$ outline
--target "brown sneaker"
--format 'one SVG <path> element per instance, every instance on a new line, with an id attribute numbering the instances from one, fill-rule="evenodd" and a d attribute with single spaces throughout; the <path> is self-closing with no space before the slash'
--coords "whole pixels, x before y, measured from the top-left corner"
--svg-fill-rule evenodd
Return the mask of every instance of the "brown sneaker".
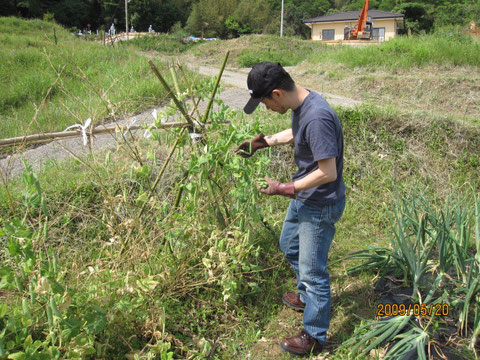
<path id="1" fill-rule="evenodd" d="M 303 329 L 302 329 L 299 335 L 287 338 L 280 344 L 281 348 L 285 351 L 297 355 L 307 355 L 312 353 L 316 353 L 322 350 L 322 346 L 316 339 L 311 336 Z"/>
<path id="2" fill-rule="evenodd" d="M 291 292 L 287 292 L 282 296 L 282 300 L 285 305 L 295 310 L 299 311 L 303 311 L 305 307 L 305 303 L 303 303 L 300 299 L 300 295 L 297 293 Z"/>

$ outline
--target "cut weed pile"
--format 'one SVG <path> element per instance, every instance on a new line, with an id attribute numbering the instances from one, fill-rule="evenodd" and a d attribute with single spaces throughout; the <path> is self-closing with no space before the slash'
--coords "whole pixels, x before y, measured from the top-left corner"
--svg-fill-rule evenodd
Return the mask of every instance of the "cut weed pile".
<path id="1" fill-rule="evenodd" d="M 104 46 L 98 43 L 78 39 L 60 26 L 38 20 L 23 20 L 15 18 L 0 18 L 0 78 L 0 114 L 3 119 L 0 125 L 0 138 L 5 138 L 49 131 L 61 131 L 75 123 L 84 123 L 87 118 L 91 118 L 95 124 L 101 123 L 105 118 L 120 114 L 137 112 L 160 103 L 165 93 L 145 64 L 145 59 L 134 51 L 120 45 Z M 53 29 L 55 27 L 58 45 L 54 43 Z"/>

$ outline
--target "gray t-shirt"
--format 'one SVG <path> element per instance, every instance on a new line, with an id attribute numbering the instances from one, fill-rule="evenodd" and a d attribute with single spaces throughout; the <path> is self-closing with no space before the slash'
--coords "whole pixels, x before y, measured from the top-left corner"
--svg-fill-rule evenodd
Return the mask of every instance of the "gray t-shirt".
<path id="1" fill-rule="evenodd" d="M 345 197 L 345 187 L 342 174 L 343 170 L 343 134 L 340 122 L 336 114 L 323 97 L 316 92 L 310 91 L 310 93 L 299 107 L 292 112 L 292 127 L 295 149 L 294 158 L 299 170 L 293 177 L 293 180 L 299 180 L 318 168 L 318 161 L 332 157 L 336 158 L 337 179 L 333 182 L 325 184 L 309 189 L 298 192 L 297 199 L 314 205 L 323 205 L 332 204 Z"/>

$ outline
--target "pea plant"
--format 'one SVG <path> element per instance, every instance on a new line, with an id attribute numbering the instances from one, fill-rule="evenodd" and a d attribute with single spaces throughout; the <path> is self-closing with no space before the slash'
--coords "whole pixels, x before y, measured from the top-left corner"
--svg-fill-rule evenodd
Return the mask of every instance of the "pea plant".
<path id="1" fill-rule="evenodd" d="M 172 98 L 170 105 L 157 119 L 157 123 L 180 112 L 190 126 L 177 131 L 174 137 L 166 138 L 167 142 L 173 143 L 169 156 L 164 164 L 168 162 L 177 147 L 180 154 L 176 160 L 176 166 L 181 169 L 183 180 L 175 185 L 172 191 L 176 193 L 174 204 L 171 209 L 177 219 L 184 219 L 190 222 L 195 218 L 199 219 L 199 223 L 216 223 L 216 230 L 223 231 L 226 238 L 231 237 L 243 239 L 242 247 L 227 241 L 218 241 L 209 251 L 203 261 L 207 278 L 214 272 L 212 263 L 217 263 L 216 270 L 224 269 L 218 280 L 225 300 L 232 299 L 240 293 L 241 281 L 236 274 L 240 271 L 253 270 L 249 254 L 258 254 L 258 246 L 253 245 L 249 228 L 254 223 L 272 231 L 262 213 L 257 188 L 259 174 L 268 174 L 267 168 L 270 161 L 267 154 L 259 154 L 253 158 L 246 160 L 236 154 L 233 150 L 235 145 L 261 132 L 258 122 L 238 121 L 239 115 L 220 100 L 214 98 L 219 88 L 219 82 L 228 57 L 227 53 L 219 75 L 198 85 L 190 85 L 180 65 L 179 71 L 188 87 L 182 94 L 177 87 L 175 94 L 151 62 L 152 68 Z M 197 104 L 205 97 L 208 101 L 204 115 L 200 114 Z M 155 134 L 155 125 L 148 130 L 153 133 L 152 139 L 159 143 L 165 140 Z M 171 70 L 172 82 L 178 84 L 177 74 Z M 162 171 L 150 188 L 155 189 Z M 201 209 L 205 209 L 208 217 L 203 217 Z M 246 287 L 254 288 L 257 284 L 250 284 Z M 229 257 L 224 256 L 225 252 L 229 253 Z M 183 101 L 188 97 L 190 102 Z"/>
<path id="2" fill-rule="evenodd" d="M 216 98 L 227 55 L 218 76 L 198 83 L 192 82 L 179 64 L 170 68 L 171 88 L 152 62 L 151 67 L 171 98 L 170 104 L 157 114 L 155 123 L 145 130 L 147 160 L 139 143 L 129 143 L 129 136 L 121 136 L 134 163 L 125 185 L 109 170 L 112 154 L 106 153 L 104 170 L 78 158 L 79 163 L 91 170 L 99 184 L 90 191 L 86 183 L 80 187 L 95 199 L 95 224 L 103 234 L 113 239 L 108 245 L 108 271 L 100 272 L 96 266 L 86 266 L 87 275 L 71 273 L 64 259 L 58 259 L 54 236 L 59 219 L 65 219 L 64 214 L 57 214 L 55 206 L 50 206 L 37 177 L 28 164 L 22 178 L 24 190 L 19 205 L 8 219 L 0 220 L 0 241 L 5 245 L 0 264 L 0 297 L 7 299 L 0 304 L 0 359 L 70 359 L 103 358 L 111 356 L 112 348 L 108 341 L 119 338 L 112 329 L 117 323 L 136 324 L 138 314 L 147 317 L 150 308 L 161 309 L 163 298 L 171 298 L 200 289 L 210 289 L 227 308 L 246 295 L 259 292 L 262 267 L 260 241 L 262 232 L 272 233 L 256 188 L 259 174 L 268 175 L 269 158 L 267 150 L 246 160 L 232 151 L 241 142 L 261 132 L 259 121 L 244 121 L 241 115 Z M 174 352 L 193 358 L 205 358 L 213 348 L 209 342 L 200 350 L 189 349 L 175 343 L 164 318 L 160 328 L 142 350 L 133 349 L 126 356 L 133 359 L 171 359 Z M 163 130 L 162 122 L 182 115 L 185 121 L 184 126 L 168 131 Z M 147 257 L 145 268 L 136 263 L 138 251 L 146 243 L 154 261 Z M 155 150 L 159 145 L 168 148 L 166 158 L 158 159 Z M 74 282 L 89 274 L 96 274 L 96 279 Z M 187 90 L 181 91 L 178 80 L 179 76 Z M 168 279 L 181 276 L 186 280 L 179 282 Z M 206 109 L 200 113 L 200 104 L 206 102 Z M 159 241 L 147 242 L 153 234 Z M 102 179 L 105 172 L 110 180 Z"/>

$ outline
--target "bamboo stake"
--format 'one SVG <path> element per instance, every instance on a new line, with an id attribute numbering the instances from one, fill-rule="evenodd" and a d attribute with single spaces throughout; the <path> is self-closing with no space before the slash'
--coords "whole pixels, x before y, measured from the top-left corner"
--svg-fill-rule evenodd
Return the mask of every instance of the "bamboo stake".
<path id="1" fill-rule="evenodd" d="M 220 211 L 218 202 L 216 201 L 214 188 L 212 187 L 211 180 L 209 176 L 207 176 L 207 182 L 208 192 L 212 200 L 215 204 L 213 211 L 218 221 L 221 228 L 224 229 L 226 226 L 226 222 L 224 217 L 221 211 Z M 204 119 L 203 124 L 208 118 L 208 116 L 218 89 L 219 84 L 225 68 L 229 55 L 229 51 L 227 51 L 213 90 L 203 118 Z M 174 206 L 174 210 L 178 207 L 183 191 L 183 187 L 181 187 L 177 195 Z M 179 66 L 190 92 L 190 94 L 193 98 L 193 93 L 192 88 L 188 82 L 186 75 L 181 66 Z M 226 206 L 224 199 L 222 195 L 223 206 L 224 206 L 227 217 L 229 217 L 228 210 Z M 200 115 L 194 101 L 194 110 L 196 110 L 200 119 Z M 216 184 L 221 192 L 222 189 Z M 220 166 L 224 166 L 223 165 L 220 161 Z"/>
<path id="2" fill-rule="evenodd" d="M 213 206 L 212 211 L 213 209 L 213 211 L 222 230 L 223 230 L 227 227 L 226 222 L 224 217 L 221 211 L 220 211 L 218 202 L 215 196 L 215 193 L 211 183 L 211 179 L 207 176 L 207 184 L 208 192 L 210 196 L 211 200 L 216 206 Z"/>
<path id="3" fill-rule="evenodd" d="M 178 67 L 181 72 L 185 83 L 189 92 L 190 97 L 193 99 L 194 110 L 196 111 L 197 117 L 199 120 L 201 117 L 200 113 L 198 109 L 198 104 L 200 101 L 200 97 L 198 100 L 196 104 L 195 103 L 195 96 L 193 92 L 193 89 L 185 73 L 181 64 L 178 64 Z"/>
<path id="4" fill-rule="evenodd" d="M 135 223 L 139 221 L 145 210 L 147 204 L 151 198 L 155 190 L 155 189 L 163 175 L 170 161 L 171 160 L 186 127 L 183 127 L 178 136 L 174 144 L 171 149 L 169 154 L 159 173 L 156 178 L 154 183 L 150 190 L 150 193 L 143 205 L 139 213 L 137 214 Z M 125 250 L 131 234 L 133 227 L 131 227 L 125 239 L 123 242 L 122 247 L 118 256 L 122 256 Z"/>
<path id="5" fill-rule="evenodd" d="M 185 126 L 180 132 L 165 162 L 162 167 L 162 168 L 156 178 L 146 202 L 144 203 L 138 216 L 140 218 L 144 211 L 146 205 L 152 196 L 155 189 L 163 175 L 179 143 L 185 129 Z"/>
<path id="6" fill-rule="evenodd" d="M 170 66 L 170 71 L 174 85 L 177 95 L 178 96 L 182 95 L 181 94 L 181 93 L 178 82 L 177 77 L 175 71 L 173 67 L 173 65 Z"/>
<path id="7" fill-rule="evenodd" d="M 25 144 L 51 141 L 63 138 L 69 138 L 82 136 L 82 133 L 79 129 L 74 131 L 62 132 L 55 132 L 43 134 L 37 134 L 18 137 L 7 139 L 0 139 L 0 148 L 3 147 L 10 146 L 18 144 Z M 117 131 L 124 131 L 128 128 L 125 126 L 118 127 L 112 127 L 100 129 L 94 129 L 89 132 L 89 135 L 97 134 L 110 133 Z M 170 122 L 168 123 L 164 123 L 159 126 L 160 129 L 167 128 L 182 127 L 189 126 L 189 124 L 184 122 Z M 143 128 L 140 124 L 129 128 L 131 130 L 137 130 Z"/>
<path id="8" fill-rule="evenodd" d="M 182 104 L 178 99 L 173 92 L 152 61 L 150 59 L 149 63 L 154 73 L 160 81 L 164 87 L 167 92 L 167 93 L 172 99 L 186 120 L 194 130 L 197 127 L 190 116 L 189 115 L 186 111 Z"/>
<path id="9" fill-rule="evenodd" d="M 9 191 L 7 182 L 3 175 L 1 171 L 0 172 L 0 176 L 4 185 L 8 199 L 9 203 L 9 205 L 14 215 L 15 213 L 16 215 L 15 208 L 12 197 L 11 196 L 10 191 Z"/>
<path id="10" fill-rule="evenodd" d="M 229 56 L 230 51 L 228 50 L 225 55 L 223 63 L 218 76 L 213 90 L 206 109 L 203 119 L 203 124 L 205 124 L 208 118 L 214 99 L 215 96 L 224 70 Z"/>

